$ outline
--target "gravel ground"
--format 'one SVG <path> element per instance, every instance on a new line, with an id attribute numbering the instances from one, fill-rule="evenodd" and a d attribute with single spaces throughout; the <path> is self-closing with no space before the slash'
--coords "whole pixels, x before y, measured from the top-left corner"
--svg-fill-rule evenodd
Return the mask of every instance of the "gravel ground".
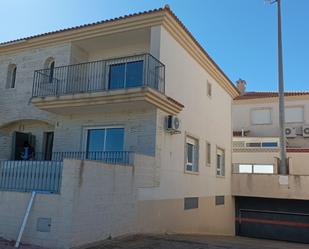
<path id="1" fill-rule="evenodd" d="M 164 236 L 132 236 L 119 239 L 108 240 L 102 243 L 101 245 L 93 247 L 89 247 L 88 249 L 308 249 L 309 245 L 276 241 L 255 239 L 237 237 L 209 236 L 168 235 Z"/>

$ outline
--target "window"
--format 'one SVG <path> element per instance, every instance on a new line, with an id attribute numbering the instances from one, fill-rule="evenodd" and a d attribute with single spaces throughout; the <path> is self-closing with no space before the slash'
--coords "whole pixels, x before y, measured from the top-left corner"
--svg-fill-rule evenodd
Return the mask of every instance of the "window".
<path id="1" fill-rule="evenodd" d="M 216 196 L 215 199 L 215 204 L 218 205 L 224 205 L 225 201 L 225 197 L 223 196 Z"/>
<path id="2" fill-rule="evenodd" d="M 117 156 L 118 159 L 121 159 L 122 155 L 119 152 L 123 151 L 124 147 L 124 128 L 96 128 L 92 129 L 86 129 L 86 159 L 92 159 L 97 158 L 101 156 L 107 155 L 112 156 Z M 102 152 L 111 152 L 105 154 Z"/>
<path id="3" fill-rule="evenodd" d="M 217 148 L 217 159 L 216 172 L 217 176 L 225 176 L 225 153 L 223 149 Z"/>
<path id="4" fill-rule="evenodd" d="M 262 142 L 262 147 L 278 147 L 278 143 L 276 142 Z"/>
<path id="5" fill-rule="evenodd" d="M 143 82 L 143 62 L 141 59 L 140 61 L 136 61 L 124 63 L 121 63 L 110 65 L 109 78 L 109 89 L 117 89 L 135 87 L 142 86 Z"/>
<path id="6" fill-rule="evenodd" d="M 198 140 L 195 139 L 190 137 L 187 137 L 186 140 L 186 171 L 194 172 L 198 172 Z"/>
<path id="7" fill-rule="evenodd" d="M 211 144 L 208 142 L 206 142 L 206 165 L 209 166 L 211 165 Z"/>
<path id="8" fill-rule="evenodd" d="M 207 82 L 207 94 L 210 98 L 212 95 L 212 87 L 211 83 Z"/>
<path id="9" fill-rule="evenodd" d="M 286 123 L 300 123 L 304 122 L 304 111 L 303 107 L 286 107 L 285 110 L 285 119 Z"/>
<path id="10" fill-rule="evenodd" d="M 261 147 L 261 143 L 259 142 L 249 142 L 251 143 L 246 143 L 246 147 Z"/>
<path id="11" fill-rule="evenodd" d="M 237 168 L 236 173 L 253 173 L 253 165 L 249 164 L 239 164 L 238 166 L 238 170 Z M 236 164 L 235 166 L 237 166 Z"/>
<path id="12" fill-rule="evenodd" d="M 15 88 L 16 77 L 17 67 L 15 64 L 10 64 L 8 67 L 7 77 L 7 81 L 6 88 Z"/>
<path id="13" fill-rule="evenodd" d="M 254 165 L 253 166 L 253 173 L 257 173 L 272 174 L 274 173 L 274 166 L 272 165 L 260 165 L 256 164 Z"/>
<path id="14" fill-rule="evenodd" d="M 55 63 L 53 60 L 50 65 L 50 66 L 49 70 L 50 68 L 49 76 L 49 83 L 52 83 L 53 81 L 54 71 Z"/>
<path id="15" fill-rule="evenodd" d="M 198 208 L 198 206 L 199 198 L 197 197 L 186 197 L 188 198 L 184 198 L 184 210 L 194 209 Z"/>
<path id="16" fill-rule="evenodd" d="M 44 68 L 46 69 L 45 75 L 46 74 L 47 79 L 44 80 L 48 82 L 49 83 L 53 83 L 54 76 L 55 64 L 55 59 L 53 57 L 49 57 L 48 60 L 47 58 L 44 64 Z"/>
<path id="17" fill-rule="evenodd" d="M 256 125 L 263 124 L 271 124 L 271 109 L 256 109 L 251 111 L 251 120 L 252 124 Z"/>
<path id="18" fill-rule="evenodd" d="M 238 166 L 238 170 L 236 167 L 236 173 L 248 173 L 253 174 L 251 173 L 266 174 L 274 174 L 274 165 L 270 164 L 240 164 L 235 166 Z"/>

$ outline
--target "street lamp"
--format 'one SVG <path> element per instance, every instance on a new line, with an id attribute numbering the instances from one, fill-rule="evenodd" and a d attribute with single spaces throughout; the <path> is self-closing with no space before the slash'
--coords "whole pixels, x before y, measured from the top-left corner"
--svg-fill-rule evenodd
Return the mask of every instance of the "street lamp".
<path id="1" fill-rule="evenodd" d="M 286 161 L 286 144 L 285 123 L 285 115 L 284 94 L 284 87 L 283 72 L 282 51 L 282 42 L 281 21 L 281 0 L 266 0 L 271 4 L 277 3 L 277 9 L 278 31 L 278 72 L 279 80 L 278 84 L 279 92 L 279 115 L 280 137 L 280 161 L 279 174 L 286 175 L 288 174 L 288 167 Z"/>

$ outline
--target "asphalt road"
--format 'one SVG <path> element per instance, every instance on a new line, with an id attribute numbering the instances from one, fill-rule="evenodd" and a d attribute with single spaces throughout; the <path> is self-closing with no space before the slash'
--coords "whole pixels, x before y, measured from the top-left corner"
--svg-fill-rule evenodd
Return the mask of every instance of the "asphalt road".
<path id="1" fill-rule="evenodd" d="M 213 236 L 197 235 L 166 235 L 162 236 L 131 236 L 115 239 L 107 240 L 101 243 L 100 245 L 87 248 L 88 249 L 309 249 L 309 245 L 276 241 L 238 237 Z M 0 239 L 0 249 L 14 249 L 14 242 L 5 241 Z M 35 246 L 21 244 L 20 249 L 48 249 Z"/>
<path id="2" fill-rule="evenodd" d="M 90 247 L 87 249 L 158 249 L 309 249 L 309 245 L 276 241 L 236 237 L 213 236 L 191 235 L 166 235 L 164 236 L 135 236 L 125 237 L 120 239 L 108 240 L 98 246 Z"/>

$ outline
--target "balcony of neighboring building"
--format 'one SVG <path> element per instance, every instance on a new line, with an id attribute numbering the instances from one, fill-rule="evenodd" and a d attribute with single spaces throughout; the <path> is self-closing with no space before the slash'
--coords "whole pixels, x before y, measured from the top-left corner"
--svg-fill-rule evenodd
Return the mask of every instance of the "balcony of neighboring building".
<path id="1" fill-rule="evenodd" d="M 271 137 L 256 138 L 248 137 L 238 137 L 233 139 L 233 161 L 232 184 L 232 195 L 237 196 L 262 197 L 269 198 L 296 199 L 309 199 L 309 194 L 307 190 L 309 187 L 309 169 L 308 165 L 309 157 L 309 148 L 287 148 L 287 163 L 289 170 L 288 175 L 279 175 L 278 173 L 280 152 L 279 143 L 279 138 Z"/>

